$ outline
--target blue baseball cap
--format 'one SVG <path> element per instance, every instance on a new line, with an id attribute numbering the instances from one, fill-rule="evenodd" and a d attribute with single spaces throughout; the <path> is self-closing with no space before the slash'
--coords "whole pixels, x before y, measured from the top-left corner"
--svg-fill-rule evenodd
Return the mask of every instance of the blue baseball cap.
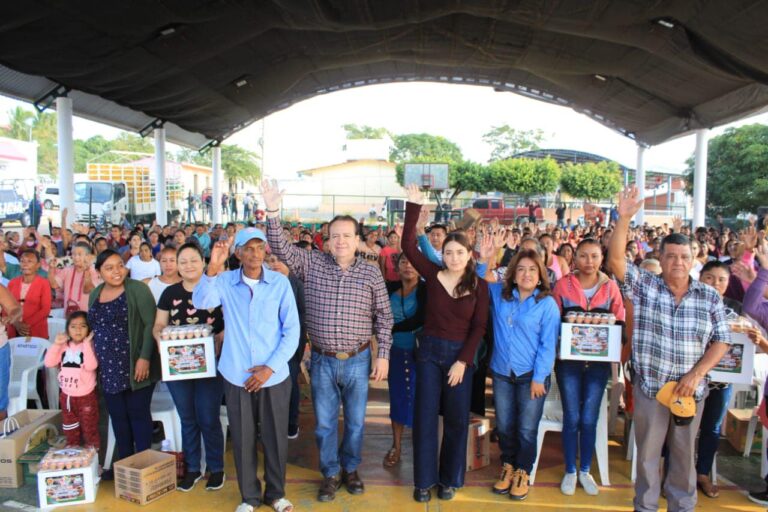
<path id="1" fill-rule="evenodd" d="M 241 247 L 247 244 L 250 240 L 255 239 L 263 240 L 266 244 L 267 240 L 265 234 L 259 229 L 251 227 L 242 229 L 237 232 L 235 239 L 235 248 Z"/>

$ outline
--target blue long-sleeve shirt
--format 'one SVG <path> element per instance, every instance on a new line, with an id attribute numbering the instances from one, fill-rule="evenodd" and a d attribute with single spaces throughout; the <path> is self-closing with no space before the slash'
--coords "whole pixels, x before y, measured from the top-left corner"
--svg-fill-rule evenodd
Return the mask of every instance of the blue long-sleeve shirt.
<path id="1" fill-rule="evenodd" d="M 512 291 L 512 301 L 502 298 L 503 283 L 488 283 L 494 331 L 494 350 L 490 365 L 492 370 L 501 375 L 508 376 L 512 373 L 517 376 L 533 371 L 532 381 L 542 384 L 552 370 L 556 354 L 560 325 L 560 311 L 554 299 L 550 296 L 537 301 L 538 289 L 521 303 L 517 288 Z"/>
<path id="2" fill-rule="evenodd" d="M 435 250 L 429 241 L 428 237 L 424 234 L 418 236 L 417 240 L 420 251 L 433 263 L 442 267 L 443 265 L 442 257 L 442 253 Z"/>
<path id="3" fill-rule="evenodd" d="M 289 280 L 284 276 L 263 266 L 261 279 L 251 288 L 243 279 L 241 270 L 228 271 L 211 278 L 204 274 L 192 293 L 193 306 L 208 309 L 221 305 L 225 322 L 224 340 L 218 368 L 224 378 L 233 385 L 243 387 L 250 374 L 248 368 L 266 364 L 274 373 L 262 387 L 269 387 L 280 383 L 289 376 L 288 362 L 297 349 L 300 333 L 300 326 L 297 307 Z"/>

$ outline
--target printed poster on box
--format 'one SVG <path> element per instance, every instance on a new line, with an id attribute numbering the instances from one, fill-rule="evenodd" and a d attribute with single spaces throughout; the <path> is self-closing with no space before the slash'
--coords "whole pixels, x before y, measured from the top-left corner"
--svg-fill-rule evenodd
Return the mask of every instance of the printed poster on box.
<path id="1" fill-rule="evenodd" d="M 564 360 L 576 360 L 610 362 L 620 362 L 621 350 L 621 325 L 609 324 L 580 324 L 563 322 L 561 325 L 560 358 Z"/>
<path id="2" fill-rule="evenodd" d="M 711 382 L 742 384 L 752 384 L 755 347 L 753 343 L 745 333 L 731 332 L 731 344 L 728 351 L 718 364 L 710 371 Z"/>
<path id="3" fill-rule="evenodd" d="M 160 355 L 163 381 L 172 381 L 216 377 L 216 364 L 213 337 L 209 336 L 200 338 L 171 340 L 161 340 L 160 347 Z"/>

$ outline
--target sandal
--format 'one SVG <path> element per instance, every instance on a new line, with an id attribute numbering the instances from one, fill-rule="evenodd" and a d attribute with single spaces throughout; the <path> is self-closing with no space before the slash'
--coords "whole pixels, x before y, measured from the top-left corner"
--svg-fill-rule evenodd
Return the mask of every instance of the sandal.
<path id="1" fill-rule="evenodd" d="M 277 512 L 293 512 L 294 508 L 293 504 L 285 498 L 281 498 L 271 503 L 271 507 Z"/>
<path id="2" fill-rule="evenodd" d="M 400 462 L 400 450 L 395 448 L 391 448 L 385 456 L 383 463 L 384 467 L 392 467 L 396 465 Z"/>

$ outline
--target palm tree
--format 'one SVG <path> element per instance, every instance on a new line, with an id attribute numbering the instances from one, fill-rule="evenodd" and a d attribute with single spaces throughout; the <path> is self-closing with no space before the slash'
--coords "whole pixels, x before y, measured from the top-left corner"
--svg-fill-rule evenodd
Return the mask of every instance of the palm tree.
<path id="1" fill-rule="evenodd" d="M 35 116 L 33 112 L 18 106 L 8 111 L 9 125 L 0 128 L 0 135 L 19 140 L 31 141 L 32 125 Z"/>

